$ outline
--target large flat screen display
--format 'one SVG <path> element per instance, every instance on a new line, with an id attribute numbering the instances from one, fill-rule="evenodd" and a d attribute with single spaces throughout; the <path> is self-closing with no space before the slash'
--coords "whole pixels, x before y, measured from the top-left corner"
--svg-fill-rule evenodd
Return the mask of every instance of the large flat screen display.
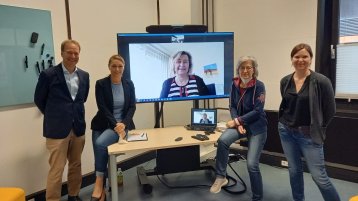
<path id="1" fill-rule="evenodd" d="M 213 32 L 209 33 L 181 33 L 159 34 L 137 33 L 117 33 L 118 49 L 119 54 L 123 56 L 125 60 L 125 71 L 123 76 L 132 80 L 134 84 L 138 103 L 187 100 L 225 98 L 229 97 L 229 92 L 234 70 L 233 57 L 233 46 L 234 44 L 232 32 Z"/>

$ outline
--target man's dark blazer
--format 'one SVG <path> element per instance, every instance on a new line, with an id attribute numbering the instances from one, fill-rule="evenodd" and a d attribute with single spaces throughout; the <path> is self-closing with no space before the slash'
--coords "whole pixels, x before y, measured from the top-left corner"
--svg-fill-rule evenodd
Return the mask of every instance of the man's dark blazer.
<path id="1" fill-rule="evenodd" d="M 91 125 L 91 129 L 98 131 L 103 131 L 108 128 L 113 129 L 115 128 L 117 122 L 113 115 L 113 96 L 110 76 L 101 79 L 96 82 L 95 91 L 96 101 L 98 109 L 97 113 L 92 120 Z M 124 92 L 124 96 L 125 102 L 123 110 L 123 118 L 121 123 L 126 124 L 126 129 L 130 130 L 135 129 L 135 124 L 134 126 L 133 118 L 136 108 L 136 103 L 135 90 L 133 82 L 129 80 L 122 78 L 122 83 Z"/>
<path id="2" fill-rule="evenodd" d="M 87 99 L 89 91 L 89 74 L 81 69 L 77 68 L 77 72 L 79 79 L 79 88 L 74 101 L 72 98 L 70 92 L 67 86 L 61 63 L 56 66 L 46 69 L 40 73 L 34 96 L 34 101 L 40 111 L 44 114 L 43 129 L 43 136 L 47 138 L 62 139 L 68 136 L 72 128 L 77 137 L 78 136 L 84 135 L 86 127 L 85 118 L 85 111 L 84 104 Z"/>

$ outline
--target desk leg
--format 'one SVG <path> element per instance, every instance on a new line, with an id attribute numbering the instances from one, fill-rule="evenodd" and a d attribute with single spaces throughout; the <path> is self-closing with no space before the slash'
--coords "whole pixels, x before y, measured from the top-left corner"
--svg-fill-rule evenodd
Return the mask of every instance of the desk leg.
<path id="1" fill-rule="evenodd" d="M 146 171 L 143 166 L 139 166 L 141 167 L 137 167 L 137 174 L 139 181 L 142 186 L 143 190 L 145 194 L 150 194 L 152 191 L 152 186 L 149 182 L 147 175 L 154 175 L 154 174 L 158 175 L 155 170 L 152 170 Z"/>
<path id="2" fill-rule="evenodd" d="M 116 157 L 116 155 L 112 154 L 110 155 L 109 156 L 109 165 L 110 177 L 111 187 L 112 201 L 118 201 L 118 191 L 117 176 Z"/>

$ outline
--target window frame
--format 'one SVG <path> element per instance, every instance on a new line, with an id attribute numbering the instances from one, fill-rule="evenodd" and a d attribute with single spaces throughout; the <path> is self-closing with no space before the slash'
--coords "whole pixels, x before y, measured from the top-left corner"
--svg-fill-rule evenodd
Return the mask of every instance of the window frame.
<path id="1" fill-rule="evenodd" d="M 316 41 L 316 59 L 315 61 L 316 71 L 326 76 L 331 80 L 334 89 L 335 91 L 336 85 L 336 57 L 337 53 L 336 48 L 339 41 L 339 26 L 340 8 L 339 6 L 340 0 L 318 0 L 317 11 L 317 18 Z M 358 118 L 358 100 L 354 99 L 336 98 L 337 110 L 337 116 L 342 116 Z"/>

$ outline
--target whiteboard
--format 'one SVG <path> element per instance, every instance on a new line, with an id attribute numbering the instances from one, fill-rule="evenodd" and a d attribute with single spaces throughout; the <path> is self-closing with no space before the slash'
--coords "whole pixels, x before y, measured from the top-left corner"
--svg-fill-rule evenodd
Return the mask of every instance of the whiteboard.
<path id="1" fill-rule="evenodd" d="M 46 69 L 55 64 L 54 57 L 54 50 L 52 30 L 51 15 L 50 11 L 17 7 L 0 5 L 0 107 L 30 103 L 34 102 L 33 101 L 34 92 L 40 70 Z M 31 36 L 38 34 L 36 43 L 31 43 Z M 39 69 L 35 66 L 39 62 Z M 27 56 L 27 66 L 25 62 Z"/>

